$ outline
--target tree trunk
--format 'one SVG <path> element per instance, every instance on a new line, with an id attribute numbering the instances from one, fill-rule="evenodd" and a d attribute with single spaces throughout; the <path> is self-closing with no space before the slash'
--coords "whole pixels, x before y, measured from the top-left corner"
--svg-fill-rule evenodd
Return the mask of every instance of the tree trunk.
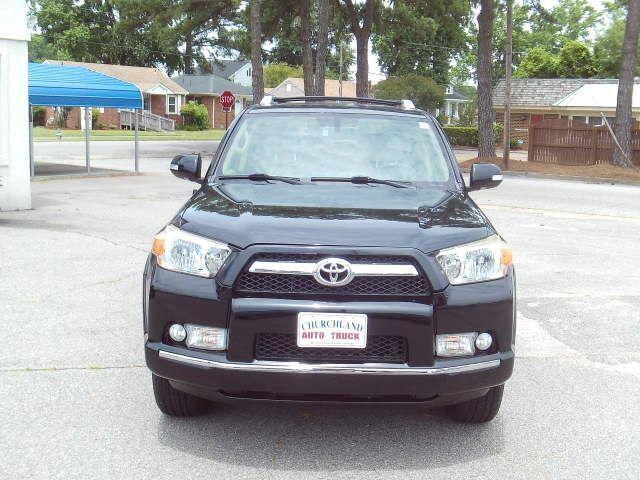
<path id="1" fill-rule="evenodd" d="M 479 157 L 495 157 L 495 145 L 493 129 L 494 114 L 492 104 L 492 70 L 491 66 L 492 46 L 493 14 L 493 0 L 481 0 L 481 8 L 478 18 L 478 44 L 477 65 L 478 87 L 477 93 L 478 97 L 478 129 Z"/>
<path id="2" fill-rule="evenodd" d="M 260 10 L 261 0 L 251 0 L 250 11 L 251 39 L 251 52 L 252 74 L 252 84 L 253 102 L 258 103 L 262 100 L 264 93 L 262 55 L 261 40 L 262 42 L 261 23 L 261 15 Z"/>
<path id="3" fill-rule="evenodd" d="M 184 74 L 194 74 L 193 49 L 193 36 L 192 32 L 188 32 L 186 36 L 185 41 L 185 46 L 184 69 Z"/>
<path id="4" fill-rule="evenodd" d="M 368 90 L 368 55 L 369 35 L 365 36 L 361 35 L 356 38 L 357 70 L 356 71 L 356 93 L 357 97 L 368 97 L 369 93 Z"/>
<path id="5" fill-rule="evenodd" d="M 634 121 L 632 113 L 632 102 L 635 70 L 637 63 L 637 54 L 640 25 L 640 0 L 629 0 L 625 33 L 622 51 L 618 90 L 614 132 L 621 148 L 614 148 L 613 163 L 619 166 L 632 167 L 631 132 Z"/>
<path id="6" fill-rule="evenodd" d="M 364 10 L 356 8 L 352 0 L 344 0 L 344 4 L 338 3 L 339 7 L 341 8 L 349 20 L 350 24 L 350 29 L 356 40 L 357 67 L 356 74 L 356 95 L 359 97 L 369 97 L 368 72 L 368 48 L 373 22 L 374 6 L 374 0 L 367 0 L 364 6 Z M 361 25 L 359 16 L 362 12 L 364 17 Z"/>
<path id="7" fill-rule="evenodd" d="M 511 126 L 510 122 L 511 110 L 511 88 L 512 66 L 512 44 L 513 22 L 513 0 L 507 0 L 507 31 L 505 47 L 505 94 L 504 117 L 503 158 L 505 170 L 508 170 L 510 157 Z"/>
<path id="8" fill-rule="evenodd" d="M 316 58 L 315 75 L 315 82 L 314 95 L 321 96 L 325 96 L 325 81 L 326 59 L 328 44 L 329 3 L 329 0 L 319 0 L 318 32 Z"/>
<path id="9" fill-rule="evenodd" d="M 299 0 L 299 4 L 301 23 L 300 37 L 301 43 L 303 69 L 304 91 L 305 95 L 308 96 L 313 95 L 314 87 L 313 61 L 311 45 L 310 18 L 309 5 L 311 0 Z"/>

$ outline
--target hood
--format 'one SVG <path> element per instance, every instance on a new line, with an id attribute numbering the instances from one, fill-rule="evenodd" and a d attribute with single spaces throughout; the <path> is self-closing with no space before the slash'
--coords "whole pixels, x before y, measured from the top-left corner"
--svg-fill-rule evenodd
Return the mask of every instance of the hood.
<path id="1" fill-rule="evenodd" d="M 427 252 L 484 238 L 494 232 L 489 223 L 472 199 L 437 188 L 396 188 L 384 185 L 359 185 L 333 182 L 293 185 L 280 182 L 266 183 L 231 181 L 219 186 L 205 186 L 193 196 L 177 216 L 182 229 L 242 248 L 255 244 L 352 246 L 391 247 L 412 247 Z"/>

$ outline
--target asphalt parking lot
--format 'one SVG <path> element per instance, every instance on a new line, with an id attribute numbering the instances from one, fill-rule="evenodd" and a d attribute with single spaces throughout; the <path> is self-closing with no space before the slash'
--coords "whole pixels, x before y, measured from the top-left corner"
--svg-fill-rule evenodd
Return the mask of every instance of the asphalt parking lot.
<path id="1" fill-rule="evenodd" d="M 472 194 L 514 248 L 519 282 L 517 356 L 514 376 L 507 385 L 501 412 L 492 423 L 480 426 L 454 424 L 444 415 L 417 408 L 251 405 L 217 405 L 207 416 L 193 419 L 165 418 L 154 405 L 150 376 L 143 359 L 141 315 L 141 274 L 152 236 L 187 199 L 194 185 L 161 173 L 138 176 L 41 181 L 33 184 L 34 211 L 0 213 L 0 314 L 3 338 L 0 353 L 0 479 L 138 478 L 384 478 L 413 479 L 466 478 L 577 478 L 636 479 L 640 477 L 640 332 L 640 187 L 592 184 L 508 177 L 500 188 Z"/>

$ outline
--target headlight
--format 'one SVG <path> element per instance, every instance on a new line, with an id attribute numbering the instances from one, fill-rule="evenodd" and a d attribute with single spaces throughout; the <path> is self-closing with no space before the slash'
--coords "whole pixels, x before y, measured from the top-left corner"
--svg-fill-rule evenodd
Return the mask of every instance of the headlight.
<path id="1" fill-rule="evenodd" d="M 451 284 L 457 285 L 496 279 L 504 277 L 507 272 L 508 266 L 512 264 L 512 252 L 505 242 L 500 239 L 496 234 L 483 240 L 442 250 L 436 255 L 436 259 Z"/>
<path id="2" fill-rule="evenodd" d="M 225 262 L 231 251 L 228 245 L 183 231 L 173 225 L 169 225 L 154 238 L 152 252 L 155 256 L 159 266 L 168 270 L 205 277 L 214 277 Z"/>

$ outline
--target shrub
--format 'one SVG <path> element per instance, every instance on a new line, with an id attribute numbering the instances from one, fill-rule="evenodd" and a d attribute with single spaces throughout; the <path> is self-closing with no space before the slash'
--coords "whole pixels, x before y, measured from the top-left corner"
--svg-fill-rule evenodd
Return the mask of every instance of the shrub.
<path id="1" fill-rule="evenodd" d="M 445 126 L 443 128 L 451 144 L 461 146 L 478 146 L 478 126 L 473 126 L 469 127 L 465 126 Z"/>
<path id="2" fill-rule="evenodd" d="M 100 129 L 101 127 L 99 120 L 101 113 L 99 109 L 97 108 L 92 108 L 91 111 L 92 119 L 92 123 L 91 128 L 94 129 Z"/>
<path id="3" fill-rule="evenodd" d="M 196 102 L 192 100 L 183 105 L 181 109 L 181 115 L 183 120 L 183 124 L 182 128 L 185 130 L 205 130 L 209 128 L 209 113 L 205 105 Z"/>

